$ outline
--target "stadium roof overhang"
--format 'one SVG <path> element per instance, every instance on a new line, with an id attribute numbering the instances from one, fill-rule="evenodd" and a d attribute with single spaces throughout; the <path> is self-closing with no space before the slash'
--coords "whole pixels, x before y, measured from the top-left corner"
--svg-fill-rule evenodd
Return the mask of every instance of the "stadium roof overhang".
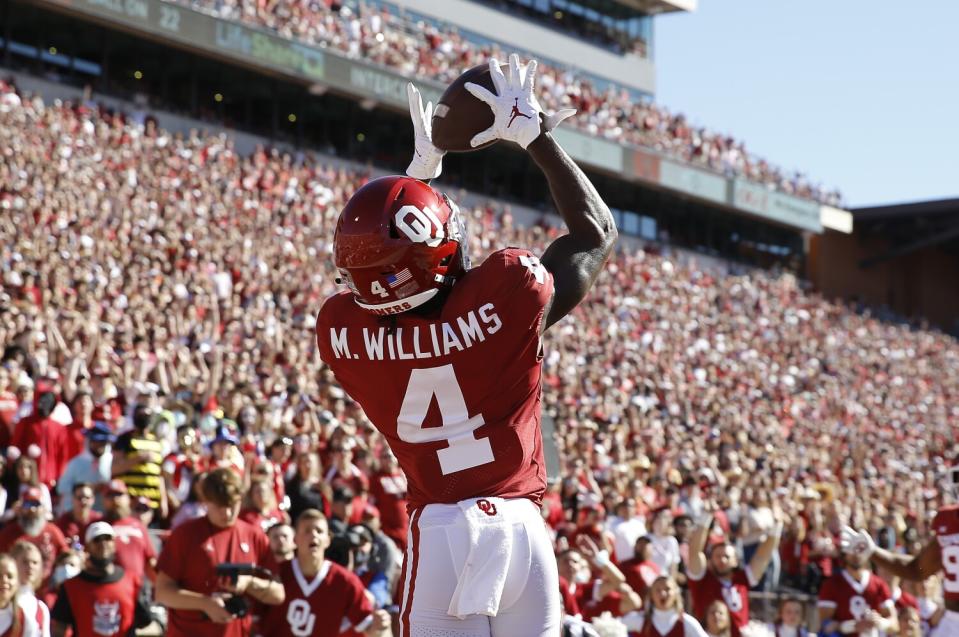
<path id="1" fill-rule="evenodd" d="M 660 14 L 683 11 L 686 12 L 692 12 L 697 8 L 698 0 L 617 0 L 619 4 L 638 10 L 650 15 Z"/>
<path id="2" fill-rule="evenodd" d="M 889 248 L 862 260 L 860 265 L 865 268 L 927 248 L 937 247 L 947 252 L 959 255 L 959 199 L 940 200 L 859 208 L 852 211 L 856 231 L 859 235 L 884 237 L 889 240 Z"/>

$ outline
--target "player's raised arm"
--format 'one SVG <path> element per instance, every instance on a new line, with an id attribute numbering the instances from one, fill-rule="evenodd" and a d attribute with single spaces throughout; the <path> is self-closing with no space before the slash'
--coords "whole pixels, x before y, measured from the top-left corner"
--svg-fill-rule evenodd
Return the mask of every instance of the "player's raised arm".
<path id="1" fill-rule="evenodd" d="M 544 330 L 566 315 L 585 297 L 613 249 L 618 234 L 611 213 L 587 177 L 559 145 L 550 133 L 561 121 L 576 112 L 568 109 L 548 116 L 544 114 L 533 93 L 536 65 L 535 59 L 524 68 L 520 66 L 518 58 L 514 53 L 509 59 L 508 76 L 504 75 L 495 59 L 490 61 L 490 70 L 496 94 L 476 84 L 469 83 L 464 86 L 478 99 L 488 104 L 494 115 L 494 125 L 477 134 L 471 142 L 475 148 L 495 138 L 515 142 L 527 151 L 545 175 L 555 204 L 569 231 L 550 245 L 540 260 L 552 274 L 554 279 L 554 295 L 543 325 Z"/>
<path id="2" fill-rule="evenodd" d="M 840 540 L 841 547 L 845 551 L 864 553 L 867 558 L 872 560 L 876 565 L 903 579 L 911 581 L 920 581 L 932 576 L 942 570 L 943 565 L 940 547 L 935 540 L 928 542 L 917 556 L 892 552 L 878 547 L 867 531 L 853 529 L 847 526 L 842 529 Z"/>
<path id="3" fill-rule="evenodd" d="M 541 257 L 541 263 L 552 273 L 554 280 L 554 296 L 543 324 L 544 330 L 562 318 L 584 299 L 613 249 L 618 233 L 610 211 L 586 176 L 547 131 L 527 147 L 530 155 L 546 176 L 556 208 L 565 221 L 569 232 L 555 240 Z"/>

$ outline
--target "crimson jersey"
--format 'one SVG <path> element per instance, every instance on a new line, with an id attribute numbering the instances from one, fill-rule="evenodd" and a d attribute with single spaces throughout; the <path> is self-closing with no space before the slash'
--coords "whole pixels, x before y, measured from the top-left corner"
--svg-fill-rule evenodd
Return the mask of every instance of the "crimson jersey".
<path id="1" fill-rule="evenodd" d="M 689 574 L 689 588 L 691 593 L 695 617 L 701 621 L 705 622 L 708 607 L 716 600 L 722 600 L 727 606 L 730 616 L 732 633 L 736 637 L 740 634 L 739 630 L 749 622 L 749 599 L 748 595 L 750 586 L 749 578 L 745 569 L 741 568 L 735 569 L 728 580 L 722 580 L 707 568 L 705 572 L 700 578 L 695 579 Z"/>
<path id="2" fill-rule="evenodd" d="M 282 604 L 268 607 L 260 622 L 260 634 L 271 637 L 334 637 L 350 626 L 365 629 L 372 619 L 374 607 L 365 594 L 363 584 L 355 574 L 335 563 L 326 560 L 312 581 L 307 581 L 296 558 L 280 565 L 279 574 L 286 595 Z"/>
<path id="3" fill-rule="evenodd" d="M 951 505 L 940 509 L 934 518 L 931 526 L 936 535 L 936 540 L 940 548 L 941 560 L 944 572 L 943 591 L 945 601 L 959 602 L 959 505 Z"/>
<path id="4" fill-rule="evenodd" d="M 866 570 L 863 581 L 857 581 L 845 570 L 840 570 L 835 574 L 826 580 L 820 589 L 818 606 L 825 608 L 835 608 L 833 619 L 839 622 L 861 619 L 870 610 L 879 611 L 883 608 L 890 608 L 894 605 L 890 588 L 883 579 Z"/>
<path id="5" fill-rule="evenodd" d="M 431 503 L 454 503 L 471 497 L 496 496 L 507 498 L 528 497 L 538 504 L 545 489 L 545 469 L 540 428 L 542 363 L 540 333 L 545 308 L 553 295 L 553 276 L 526 250 L 511 248 L 493 253 L 482 265 L 466 273 L 450 291 L 441 308 L 432 316 L 403 313 L 383 319 L 357 306 L 350 291 L 329 297 L 318 314 L 316 332 L 321 358 L 388 441 L 408 479 L 410 504 L 413 509 Z"/>
<path id="6" fill-rule="evenodd" d="M 118 567 L 110 576 L 96 577 L 85 571 L 64 582 L 51 614 L 53 619 L 73 627 L 75 637 L 126 637 L 133 634 L 137 597 L 141 585 L 139 580 Z"/>

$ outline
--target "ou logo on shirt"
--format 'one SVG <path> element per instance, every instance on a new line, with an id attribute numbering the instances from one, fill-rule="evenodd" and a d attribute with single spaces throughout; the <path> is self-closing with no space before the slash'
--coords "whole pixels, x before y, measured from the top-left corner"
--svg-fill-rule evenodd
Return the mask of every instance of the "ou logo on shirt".
<path id="1" fill-rule="evenodd" d="M 863 597 L 859 595 L 855 595 L 850 598 L 849 603 L 849 607 L 850 613 L 855 620 L 860 620 L 867 614 L 870 609 L 869 605 Z"/>
<path id="2" fill-rule="evenodd" d="M 729 586 L 727 587 L 723 587 L 722 593 L 723 599 L 730 611 L 734 613 L 740 612 L 743 608 L 742 598 L 738 588 L 734 586 Z"/>
<path id="3" fill-rule="evenodd" d="M 311 611 L 309 603 L 302 599 L 296 599 L 289 605 L 286 617 L 291 629 L 292 634 L 298 637 L 307 637 L 313 633 L 316 617 Z"/>

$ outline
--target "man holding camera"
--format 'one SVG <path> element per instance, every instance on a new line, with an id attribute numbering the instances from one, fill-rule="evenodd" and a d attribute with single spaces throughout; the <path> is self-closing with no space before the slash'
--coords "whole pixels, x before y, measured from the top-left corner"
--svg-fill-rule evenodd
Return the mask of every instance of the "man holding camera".
<path id="1" fill-rule="evenodd" d="M 173 531 L 165 545 L 159 560 L 155 599 L 169 609 L 168 637 L 247 637 L 250 633 L 252 619 L 247 609 L 250 598 L 268 606 L 279 604 L 284 601 L 284 589 L 281 583 L 265 577 L 243 574 L 233 577 L 218 576 L 217 565 L 230 563 L 274 569 L 275 565 L 266 537 L 260 529 L 238 519 L 242 496 L 242 479 L 229 468 L 220 468 L 209 473 L 199 487 L 208 510 L 206 516 L 184 523 Z"/>

